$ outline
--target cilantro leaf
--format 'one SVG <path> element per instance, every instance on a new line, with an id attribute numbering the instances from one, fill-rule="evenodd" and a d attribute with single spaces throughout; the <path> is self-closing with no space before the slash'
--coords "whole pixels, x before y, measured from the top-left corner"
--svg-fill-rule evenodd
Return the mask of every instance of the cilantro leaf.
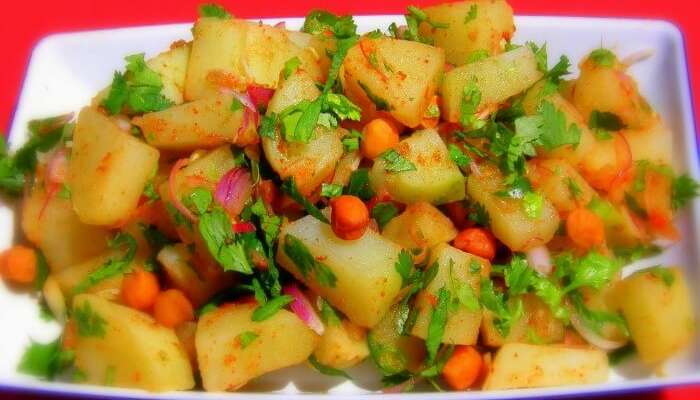
<path id="1" fill-rule="evenodd" d="M 341 324 L 341 320 L 331 305 L 327 301 L 320 297 L 319 296 L 318 301 L 321 317 L 324 323 L 330 326 L 337 326 Z"/>
<path id="2" fill-rule="evenodd" d="M 451 299 L 450 292 L 444 287 L 439 290 L 437 303 L 435 307 L 432 311 L 425 342 L 428 355 L 427 363 L 430 364 L 434 361 L 443 336 L 448 316 L 448 309 Z"/>
<path id="3" fill-rule="evenodd" d="M 344 59 L 348 51 L 358 42 L 358 38 L 354 33 L 350 36 L 336 41 L 336 50 L 331 59 L 331 64 L 328 73 L 328 77 L 324 85 L 323 93 L 329 93 L 334 86 Z"/>
<path id="4" fill-rule="evenodd" d="M 389 149 L 380 155 L 378 158 L 384 161 L 384 166 L 386 171 L 396 173 L 410 171 L 414 171 L 418 168 L 409 160 L 393 149 Z"/>
<path id="5" fill-rule="evenodd" d="M 522 301 L 517 299 L 514 306 L 508 305 L 503 294 L 496 291 L 490 278 L 482 278 L 480 288 L 480 301 L 483 307 L 490 311 L 494 314 L 494 326 L 503 337 L 507 337 L 513 323 L 517 322 L 523 314 Z"/>
<path id="6" fill-rule="evenodd" d="M 478 8 L 477 4 L 472 4 L 469 9 L 464 21 L 465 25 L 466 24 L 476 19 L 478 10 Z"/>
<path id="7" fill-rule="evenodd" d="M 350 153 L 359 150 L 360 144 L 360 140 L 362 137 L 362 133 L 354 129 L 351 129 L 348 134 L 343 137 L 342 142 L 345 152 Z"/>
<path id="8" fill-rule="evenodd" d="M 263 321 L 271 317 L 276 313 L 294 300 L 293 296 L 287 295 L 282 295 L 274 298 L 270 300 L 266 303 L 256 308 L 253 313 L 251 319 L 256 322 Z"/>
<path id="9" fill-rule="evenodd" d="M 325 97 L 324 111 L 329 111 L 339 120 L 345 120 L 360 121 L 361 117 L 361 109 L 353 103 L 344 95 L 333 93 L 328 93 Z"/>
<path id="10" fill-rule="evenodd" d="M 319 372 L 324 375 L 331 376 L 343 377 L 349 380 L 352 380 L 352 378 L 349 374 L 342 370 L 325 365 L 321 363 L 316 359 L 315 355 L 311 355 L 308 359 L 309 363 Z"/>
<path id="11" fill-rule="evenodd" d="M 567 121 L 563 112 L 559 110 L 550 102 L 545 101 L 540 104 L 538 113 L 542 121 L 542 129 L 540 137 L 542 144 L 548 151 L 564 145 L 578 145 L 581 134 L 580 130 L 576 124 L 572 123 L 567 126 Z"/>
<path id="12" fill-rule="evenodd" d="M 367 168 L 359 168 L 351 174 L 350 179 L 346 188 L 345 192 L 349 195 L 353 195 L 359 197 L 364 200 L 368 200 L 372 198 L 375 194 L 370 185 L 369 180 L 369 172 Z"/>
<path id="13" fill-rule="evenodd" d="M 482 95 L 480 90 L 476 83 L 476 80 L 471 80 L 464 86 L 460 106 L 460 124 L 467 129 L 478 129 L 484 126 L 484 122 L 477 118 L 476 113 L 481 102 Z"/>
<path id="14" fill-rule="evenodd" d="M 240 333 L 237 337 L 241 347 L 241 349 L 245 349 L 247 347 L 259 337 L 260 336 L 256 333 L 251 331 L 247 331 Z"/>
<path id="15" fill-rule="evenodd" d="M 590 53 L 589 58 L 597 65 L 603 67 L 611 67 L 615 65 L 617 58 L 613 52 L 607 49 L 603 48 L 598 48 Z"/>
<path id="16" fill-rule="evenodd" d="M 476 62 L 486 59 L 490 57 L 488 50 L 484 49 L 479 49 L 471 52 L 467 55 L 466 64 L 470 64 Z"/>
<path id="17" fill-rule="evenodd" d="M 321 196 L 331 198 L 336 197 L 341 195 L 343 191 L 343 186 L 339 184 L 333 184 L 323 183 L 321 187 Z"/>
<path id="18" fill-rule="evenodd" d="M 213 198 L 212 193 L 208 190 L 201 187 L 197 187 L 186 197 L 185 202 L 188 206 L 199 215 L 206 213 L 213 202 Z"/>
<path id="19" fill-rule="evenodd" d="M 546 43 L 541 47 L 537 46 L 534 42 L 527 41 L 526 44 L 532 51 L 534 53 L 537 66 L 539 71 L 543 73 L 547 73 L 548 69 L 548 56 L 547 52 Z"/>
<path id="20" fill-rule="evenodd" d="M 336 277 L 329 267 L 315 258 L 302 241 L 293 235 L 287 234 L 284 238 L 283 249 L 285 253 L 294 263 L 297 268 L 305 279 L 311 274 L 315 275 L 316 279 L 320 285 L 328 287 L 335 287 L 336 283 Z"/>
<path id="21" fill-rule="evenodd" d="M 657 265 L 658 266 L 649 267 L 638 271 L 634 274 L 642 274 L 647 273 L 663 281 L 667 287 L 671 287 L 675 281 L 675 277 L 670 269 Z"/>
<path id="22" fill-rule="evenodd" d="M 576 313 L 584 324 L 596 333 L 601 334 L 605 325 L 609 323 L 616 325 L 624 336 L 629 337 L 630 333 L 625 320 L 620 314 L 601 310 L 596 310 L 588 308 L 583 301 L 583 297 L 579 291 L 574 291 L 569 296 L 576 312 Z"/>
<path id="23" fill-rule="evenodd" d="M 672 183 L 671 197 L 672 207 L 675 210 L 681 209 L 694 198 L 698 196 L 698 192 L 700 189 L 700 184 L 688 175 L 686 173 L 675 178 Z"/>
<path id="24" fill-rule="evenodd" d="M 143 195 L 150 200 L 147 200 L 152 203 L 160 199 L 160 196 L 157 190 L 153 181 L 154 180 L 149 180 L 144 188 Z M 66 187 L 70 193 L 70 189 Z M 70 194 L 69 196 L 68 198 L 70 198 Z"/>
<path id="25" fill-rule="evenodd" d="M 119 232 L 109 243 L 110 248 L 126 247 L 126 250 L 121 258 L 110 258 L 98 269 L 89 274 L 73 288 L 73 294 L 81 293 L 100 282 L 118 275 L 125 273 L 130 270 L 131 264 L 136 254 L 137 246 L 136 240 L 130 234 L 123 232 Z"/>
<path id="26" fill-rule="evenodd" d="M 297 187 L 293 177 L 288 178 L 290 179 L 285 180 L 281 186 L 282 191 L 291 197 L 294 201 L 303 206 L 307 213 L 313 216 L 319 220 L 325 223 L 329 223 L 329 220 L 323 215 L 319 209 L 304 196 L 300 193 Z"/>
<path id="27" fill-rule="evenodd" d="M 36 264 L 37 268 L 37 272 L 34 281 L 33 285 L 36 290 L 42 290 L 45 282 L 50 272 L 48 264 L 46 258 L 41 250 L 37 249 L 35 251 L 37 260 Z"/>
<path id="28" fill-rule="evenodd" d="M 536 219 L 541 217 L 544 206 L 544 198 L 541 194 L 534 192 L 526 192 L 523 196 L 523 209 L 528 217 L 532 219 Z"/>
<path id="29" fill-rule="evenodd" d="M 568 293 L 576 289 L 583 287 L 588 287 L 596 289 L 600 289 L 611 281 L 620 267 L 619 263 L 615 260 L 604 256 L 596 252 L 591 252 L 582 258 L 573 262 L 558 257 L 555 261 L 557 268 L 562 270 L 556 272 L 567 274 L 568 279 L 568 283 L 564 288 L 564 292 Z"/>
<path id="30" fill-rule="evenodd" d="M 105 326 L 107 323 L 102 317 L 93 310 L 89 302 L 84 302 L 82 308 L 78 306 L 73 309 L 72 317 L 76 324 L 78 333 L 81 337 L 97 337 L 102 338 L 105 334 Z"/>
<path id="31" fill-rule="evenodd" d="M 251 212 L 260 219 L 260 224 L 265 236 L 265 240 L 268 248 L 272 249 L 275 243 L 279 233 L 282 220 L 280 216 L 275 215 L 268 212 L 262 200 L 258 199 L 251 207 Z"/>
<path id="32" fill-rule="evenodd" d="M 352 17 L 353 16 L 339 16 L 324 10 L 312 10 L 306 17 L 301 31 L 315 35 L 322 34 L 330 32 L 337 38 L 347 38 L 355 35 L 357 28 Z"/>
<path id="33" fill-rule="evenodd" d="M 129 96 L 127 81 L 123 74 L 117 71 L 114 74 L 108 95 L 103 101 L 101 105 L 107 110 L 110 115 L 112 115 L 120 113 Z"/>
<path id="34" fill-rule="evenodd" d="M 398 210 L 394 203 L 390 202 L 379 202 L 372 208 L 371 217 L 376 220 L 380 228 L 383 229 L 386 224 L 398 214 Z"/>
<path id="35" fill-rule="evenodd" d="M 259 129 L 259 133 L 261 137 L 266 137 L 271 139 L 275 139 L 275 129 L 278 123 L 278 115 L 272 111 L 270 114 L 262 117 Z"/>
<path id="36" fill-rule="evenodd" d="M 227 19 L 231 18 L 231 14 L 225 10 L 222 6 L 214 3 L 206 3 L 208 4 L 203 4 L 199 6 L 199 15 L 202 17 L 210 17 L 222 19 Z"/>
<path id="37" fill-rule="evenodd" d="M 604 112 L 596 110 L 592 110 L 590 114 L 588 122 L 588 127 L 595 130 L 614 131 L 618 131 L 624 129 L 625 125 L 620 118 L 620 117 L 613 113 L 609 112 Z"/>
<path id="38" fill-rule="evenodd" d="M 393 108 L 388 101 L 372 92 L 368 86 L 362 82 L 358 80 L 357 82 L 360 87 L 365 93 L 367 97 L 375 106 L 378 111 L 391 111 Z"/>
<path id="39" fill-rule="evenodd" d="M 448 146 L 448 148 L 450 157 L 455 164 L 460 168 L 464 168 L 468 167 L 471 162 L 471 158 L 467 155 L 458 147 L 451 143 Z"/>
<path id="40" fill-rule="evenodd" d="M 285 62 L 283 70 L 283 75 L 285 79 L 288 79 L 299 67 L 301 63 L 299 57 L 295 56 Z"/>
<path id="41" fill-rule="evenodd" d="M 64 350 L 60 338 L 54 341 L 44 344 L 32 341 L 24 353 L 18 366 L 18 371 L 22 373 L 38 377 L 39 378 L 48 380 L 52 379 L 58 374 L 68 368 L 72 363 L 74 359 L 74 351 Z"/>
<path id="42" fill-rule="evenodd" d="M 490 222 L 490 217 L 484 206 L 480 203 L 474 203 L 468 215 L 468 219 L 473 222 L 474 222 L 478 225 L 484 226 L 488 226 Z"/>
<path id="43" fill-rule="evenodd" d="M 158 111 L 169 107 L 174 104 L 160 93 L 163 86 L 160 75 L 147 66 L 143 53 L 125 56 L 127 64 L 125 74 L 115 72 L 110 92 L 101 105 L 112 115 L 121 112 L 125 104 L 134 113 L 142 113 Z"/>
<path id="44" fill-rule="evenodd" d="M 232 230 L 231 222 L 225 212 L 221 208 L 217 208 L 202 215 L 201 214 L 198 224 L 198 230 L 210 253 L 221 266 L 224 271 L 234 271 L 246 274 L 253 274 L 253 269 L 248 259 L 243 241 L 237 239 Z"/>
<path id="45" fill-rule="evenodd" d="M 411 273 L 413 269 L 414 264 L 411 254 L 403 248 L 399 254 L 399 257 L 395 264 L 395 270 L 398 272 L 402 279 L 402 285 L 403 287 L 407 286 L 410 282 L 411 278 Z"/>

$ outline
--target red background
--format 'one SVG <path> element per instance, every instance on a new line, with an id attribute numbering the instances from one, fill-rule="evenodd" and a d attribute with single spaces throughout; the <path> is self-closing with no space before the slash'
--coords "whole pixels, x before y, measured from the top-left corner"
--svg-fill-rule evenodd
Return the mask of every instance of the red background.
<path id="1" fill-rule="evenodd" d="M 32 48 L 39 39 L 48 34 L 69 31 L 193 21 L 199 0 L 147 0 L 114 2 L 110 1 L 88 0 L 46 1 L 11 0 L 2 5 L 5 17 L 0 27 L 0 52 L 3 56 L 0 79 L 0 131 L 8 131 Z M 569 0 L 565 1 L 549 0 L 509 0 L 518 15 L 532 15 L 608 16 L 665 19 L 676 23 L 685 34 L 693 91 L 695 95 L 700 85 L 700 25 L 697 21 L 696 3 L 691 0 Z M 375 0 L 331 1 L 327 0 L 298 0 L 292 1 L 270 0 L 236 1 L 218 0 L 236 16 L 249 18 L 266 17 L 303 16 L 310 8 L 325 8 L 340 13 L 368 14 L 401 13 L 408 4 L 424 5 L 436 3 L 441 1 Z M 676 399 L 696 398 L 700 397 L 700 386 L 694 387 L 669 389 L 649 394 L 620 397 L 626 399 Z M 696 107 L 695 112 L 697 117 L 700 109 Z"/>

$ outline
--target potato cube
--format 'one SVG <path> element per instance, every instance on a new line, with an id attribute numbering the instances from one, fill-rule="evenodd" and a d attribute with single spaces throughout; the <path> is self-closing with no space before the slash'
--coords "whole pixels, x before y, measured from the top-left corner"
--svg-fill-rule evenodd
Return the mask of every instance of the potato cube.
<path id="1" fill-rule="evenodd" d="M 454 239 L 458 233 L 451 220 L 435 207 L 426 202 L 418 202 L 407 206 L 406 210 L 400 215 L 394 218 L 387 223 L 382 232 L 383 236 L 402 246 L 405 249 L 412 250 L 416 249 L 425 250 L 441 243 L 446 243 Z"/>
<path id="2" fill-rule="evenodd" d="M 402 283 L 401 278 L 395 268 L 401 248 L 372 230 L 367 230 L 362 237 L 356 240 L 345 240 L 338 238 L 328 225 L 309 215 L 284 226 L 280 235 L 277 257 L 279 264 L 307 286 L 345 314 L 354 323 L 363 327 L 371 327 L 377 324 L 393 303 L 401 288 Z M 335 278 L 335 285 L 319 283 L 319 274 L 326 275 L 323 271 L 332 273 Z M 306 251 L 313 260 L 308 260 L 306 256 L 298 255 Z M 312 261 L 314 265 L 307 265 Z"/>
<path id="3" fill-rule="evenodd" d="M 67 182 L 72 190 L 72 200 L 75 211 L 81 221 L 86 224 L 111 226 L 123 221 L 136 209 L 140 197 L 147 182 L 157 169 L 159 154 L 157 150 L 145 144 L 128 133 L 124 132 L 107 117 L 94 108 L 87 107 L 81 111 L 74 131 L 72 151 Z"/>
<path id="4" fill-rule="evenodd" d="M 325 330 L 314 352 L 315 357 L 320 363 L 334 368 L 343 369 L 351 367 L 359 363 L 366 358 L 369 354 L 366 338 L 367 334 L 364 328 L 358 326 L 347 320 L 343 320 L 338 324 L 326 324 Z"/>
<path id="5" fill-rule="evenodd" d="M 206 314 L 199 320 L 195 338 L 196 351 L 204 389 L 210 391 L 236 390 L 252 379 L 269 372 L 304 362 L 312 353 L 320 338 L 294 314 L 284 309 L 278 311 L 267 319 L 257 322 L 252 321 L 252 315 L 257 306 L 255 303 L 225 305 Z"/>

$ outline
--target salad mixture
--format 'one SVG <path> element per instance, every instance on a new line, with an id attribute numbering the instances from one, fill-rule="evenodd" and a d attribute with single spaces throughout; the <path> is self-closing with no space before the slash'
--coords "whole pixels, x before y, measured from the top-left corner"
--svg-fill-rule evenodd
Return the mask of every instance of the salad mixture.
<path id="1" fill-rule="evenodd" d="M 428 383 L 438 390 L 507 389 L 606 382 L 609 366 L 630 355 L 655 368 L 691 342 L 695 324 L 683 270 L 666 264 L 623 275 L 623 265 L 656 254 L 681 239 L 673 218 L 698 192 L 698 183 L 672 166 L 672 134 L 641 94 L 626 69 L 640 57 L 620 58 L 608 48 L 595 48 L 580 63 L 579 77 L 569 76 L 570 59 L 548 60 L 546 43 L 515 43 L 512 8 L 503 0 L 482 0 L 407 9 L 404 26 L 391 25 L 360 35 L 352 17 L 316 10 L 309 13 L 300 32 L 238 19 L 217 4 L 202 5 L 190 41 L 179 41 L 154 58 L 128 54 L 124 66 L 81 112 L 30 122 L 28 143 L 12 154 L 0 149 L 0 186 L 6 194 L 21 196 L 21 225 L 25 240 L 2 253 L 0 267 L 4 282 L 17 290 L 38 291 L 43 316 L 60 322 L 64 331 L 54 342 L 29 344 L 18 370 L 38 377 L 159 391 L 202 389 L 209 391 L 237 390 L 261 375 L 300 363 L 337 379 L 353 379 L 350 368 L 367 359 L 387 392 L 407 391 Z"/>

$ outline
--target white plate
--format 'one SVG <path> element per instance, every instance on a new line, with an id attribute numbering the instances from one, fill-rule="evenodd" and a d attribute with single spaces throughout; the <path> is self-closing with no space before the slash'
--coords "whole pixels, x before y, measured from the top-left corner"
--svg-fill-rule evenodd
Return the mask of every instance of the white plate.
<path id="1" fill-rule="evenodd" d="M 551 63 L 565 52 L 573 62 L 601 45 L 612 48 L 623 56 L 640 51 L 653 50 L 653 57 L 632 67 L 631 72 L 637 78 L 642 92 L 660 113 L 674 133 L 676 164 L 699 180 L 696 141 L 683 38 L 676 26 L 661 21 L 548 17 L 516 17 L 516 43 L 532 40 L 538 43 L 547 41 Z M 78 110 L 86 105 L 94 94 L 109 83 L 114 70 L 123 68 L 125 55 L 144 51 L 149 55 L 156 55 L 176 39 L 191 39 L 190 24 L 181 24 L 51 35 L 39 43 L 33 53 L 10 135 L 12 147 L 17 148 L 26 138 L 27 120 Z M 86 396 L 199 399 L 204 398 L 222 398 L 221 394 L 190 392 L 162 394 L 72 384 L 40 382 L 16 372 L 16 365 L 30 339 L 49 342 L 59 334 L 58 326 L 40 320 L 35 299 L 25 293 L 14 293 L 0 283 L 0 390 L 29 390 L 37 392 Z M 611 372 L 609 383 L 589 386 L 495 392 L 427 393 L 402 394 L 397 396 L 429 399 L 557 397 L 640 390 L 669 385 L 700 382 L 700 341 L 696 339 L 692 348 L 666 364 L 665 377 L 659 378 L 632 360 Z M 301 391 L 328 392 L 335 398 L 349 398 L 368 393 L 377 388 L 376 373 L 366 365 L 350 372 L 357 377 L 357 384 L 330 379 L 310 371 L 303 365 L 266 375 L 246 390 L 269 390 L 275 393 L 236 393 L 224 395 L 230 398 L 286 398 Z M 693 295 L 700 291 L 700 259 L 695 245 L 699 237 L 699 205 L 697 201 L 678 217 L 683 240 L 657 259 L 645 261 L 646 265 L 661 263 L 684 266 Z M 3 204 L 0 208 L 0 248 L 6 248 L 17 238 L 15 213 Z M 356 18 L 360 31 L 367 31 L 401 21 L 401 16 L 373 16 Z M 286 19 L 289 29 L 299 29 L 303 19 Z M 700 310 L 699 297 L 694 296 L 695 309 Z M 328 397 L 324 393 L 303 398 Z M 282 20 L 264 20 L 271 24 Z"/>

